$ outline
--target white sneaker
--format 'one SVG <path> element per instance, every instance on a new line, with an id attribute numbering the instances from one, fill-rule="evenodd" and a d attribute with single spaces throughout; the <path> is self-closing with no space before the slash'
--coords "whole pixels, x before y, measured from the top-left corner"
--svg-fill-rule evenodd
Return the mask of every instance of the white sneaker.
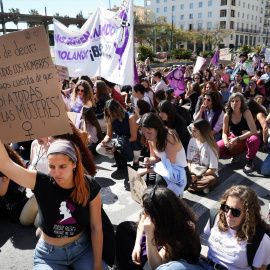
<path id="1" fill-rule="evenodd" d="M 208 187 L 204 188 L 202 191 L 204 192 L 202 193 L 208 194 L 210 192 L 210 188 Z"/>

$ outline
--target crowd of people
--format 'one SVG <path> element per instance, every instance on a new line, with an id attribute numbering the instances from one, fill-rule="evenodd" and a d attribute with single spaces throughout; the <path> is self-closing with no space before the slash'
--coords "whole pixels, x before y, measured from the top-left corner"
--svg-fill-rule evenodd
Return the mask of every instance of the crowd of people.
<path id="1" fill-rule="evenodd" d="M 242 52 L 238 63 L 226 66 L 220 65 L 208 68 L 203 66 L 194 74 L 192 65 L 183 65 L 185 92 L 177 96 L 165 76 L 173 69 L 151 69 L 150 58 L 138 65 L 139 82 L 134 86 L 120 86 L 101 77 L 91 78 L 84 76 L 61 82 L 63 99 L 66 111 L 76 115 L 71 125 L 73 133 L 35 139 L 27 149 L 18 143 L 9 145 L 0 143 L 0 216 L 27 225 L 35 224 L 39 238 L 34 255 L 34 269 L 94 269 L 107 269 L 110 264 L 103 255 L 102 205 L 99 192 L 101 188 L 94 178 L 97 170 L 94 160 L 96 155 L 104 155 L 116 162 L 111 165 L 119 170 L 130 166 L 137 171 L 137 176 L 145 179 L 148 187 L 143 194 L 141 204 L 142 210 L 138 224 L 125 222 L 118 225 L 116 235 L 116 257 L 120 270 L 142 269 L 146 263 L 153 269 L 175 270 L 190 269 L 265 269 L 270 262 L 270 227 L 261 217 L 259 200 L 255 192 L 247 186 L 232 186 L 222 195 L 218 212 L 206 225 L 205 233 L 209 235 L 209 251 L 207 257 L 200 256 L 201 246 L 198 232 L 196 215 L 182 200 L 184 190 L 194 193 L 208 194 L 219 181 L 218 166 L 220 158 L 231 157 L 231 162 L 238 162 L 240 154 L 246 152 L 246 163 L 242 171 L 249 173 L 254 170 L 254 160 L 258 151 L 266 151 L 270 145 L 268 126 L 270 122 L 270 65 L 256 62 L 253 75 L 247 67 L 248 53 Z M 261 166 L 262 175 L 270 175 L 270 153 Z M 253 240 L 258 238 L 258 232 L 263 232 L 257 248 L 253 244 Z M 26 188 L 33 190 L 30 199 L 26 195 Z M 22 148 L 30 155 L 18 156 Z M 251 245 L 254 255 L 250 255 Z"/>

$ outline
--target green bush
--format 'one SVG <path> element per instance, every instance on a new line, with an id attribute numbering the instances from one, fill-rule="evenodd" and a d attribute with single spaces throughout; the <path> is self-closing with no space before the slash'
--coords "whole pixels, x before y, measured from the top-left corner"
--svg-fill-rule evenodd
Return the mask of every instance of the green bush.
<path id="1" fill-rule="evenodd" d="M 200 53 L 200 56 L 206 58 L 210 58 L 214 56 L 215 52 L 211 51 L 204 51 Z"/>
<path id="2" fill-rule="evenodd" d="M 152 62 L 153 60 L 153 58 L 156 57 L 156 54 L 153 53 L 152 48 L 152 47 L 143 46 L 139 46 L 138 49 L 139 54 L 138 56 L 138 60 L 142 61 L 146 61 L 145 60 L 148 56 Z"/>
<path id="3" fill-rule="evenodd" d="M 249 45 L 243 44 L 242 47 L 241 46 L 238 50 L 239 52 L 246 51 L 248 53 L 252 52 L 252 47 Z"/>
<path id="4" fill-rule="evenodd" d="M 168 52 L 169 56 L 173 56 L 176 59 L 190 59 L 192 55 L 192 51 L 189 49 L 179 48 L 180 49 L 176 49 Z"/>

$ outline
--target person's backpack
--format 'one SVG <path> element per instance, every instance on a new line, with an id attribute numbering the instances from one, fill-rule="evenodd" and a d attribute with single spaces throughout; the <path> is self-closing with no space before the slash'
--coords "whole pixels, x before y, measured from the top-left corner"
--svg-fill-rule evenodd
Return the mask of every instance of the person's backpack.
<path id="1" fill-rule="evenodd" d="M 247 245 L 247 256 L 249 267 L 250 265 L 253 269 L 252 265 L 254 258 L 261 242 L 265 233 L 270 237 L 270 229 L 266 229 L 262 227 L 258 226 L 256 228 L 256 232 L 252 240 L 252 243 L 249 239 Z M 214 225 L 215 219 L 218 213 L 218 209 L 212 208 L 214 209 L 210 209 L 210 230 Z M 269 269 L 269 265 L 268 268 L 266 269 Z"/>

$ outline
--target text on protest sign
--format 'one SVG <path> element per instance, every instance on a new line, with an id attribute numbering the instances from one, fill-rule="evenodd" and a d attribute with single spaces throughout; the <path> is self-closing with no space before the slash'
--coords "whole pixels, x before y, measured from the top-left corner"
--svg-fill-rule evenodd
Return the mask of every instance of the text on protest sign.
<path id="1" fill-rule="evenodd" d="M 119 9 L 116 13 L 104 9 L 100 7 L 93 13 L 78 32 L 72 32 L 64 25 L 54 18 L 54 35 L 56 55 L 56 64 L 59 65 L 67 66 L 69 71 L 69 76 L 76 76 L 87 75 L 91 77 L 101 76 L 112 82 L 122 85 L 134 85 L 134 73 L 133 60 L 134 56 L 133 47 L 133 0 L 124 0 Z"/>
<path id="2" fill-rule="evenodd" d="M 3 143 L 7 143 L 31 140 L 36 138 L 57 135 L 72 132 L 70 127 L 59 87 L 56 70 L 51 58 L 47 39 L 44 27 L 40 26 L 9 34 L 0 37 L 0 134 L 0 138 Z"/>

